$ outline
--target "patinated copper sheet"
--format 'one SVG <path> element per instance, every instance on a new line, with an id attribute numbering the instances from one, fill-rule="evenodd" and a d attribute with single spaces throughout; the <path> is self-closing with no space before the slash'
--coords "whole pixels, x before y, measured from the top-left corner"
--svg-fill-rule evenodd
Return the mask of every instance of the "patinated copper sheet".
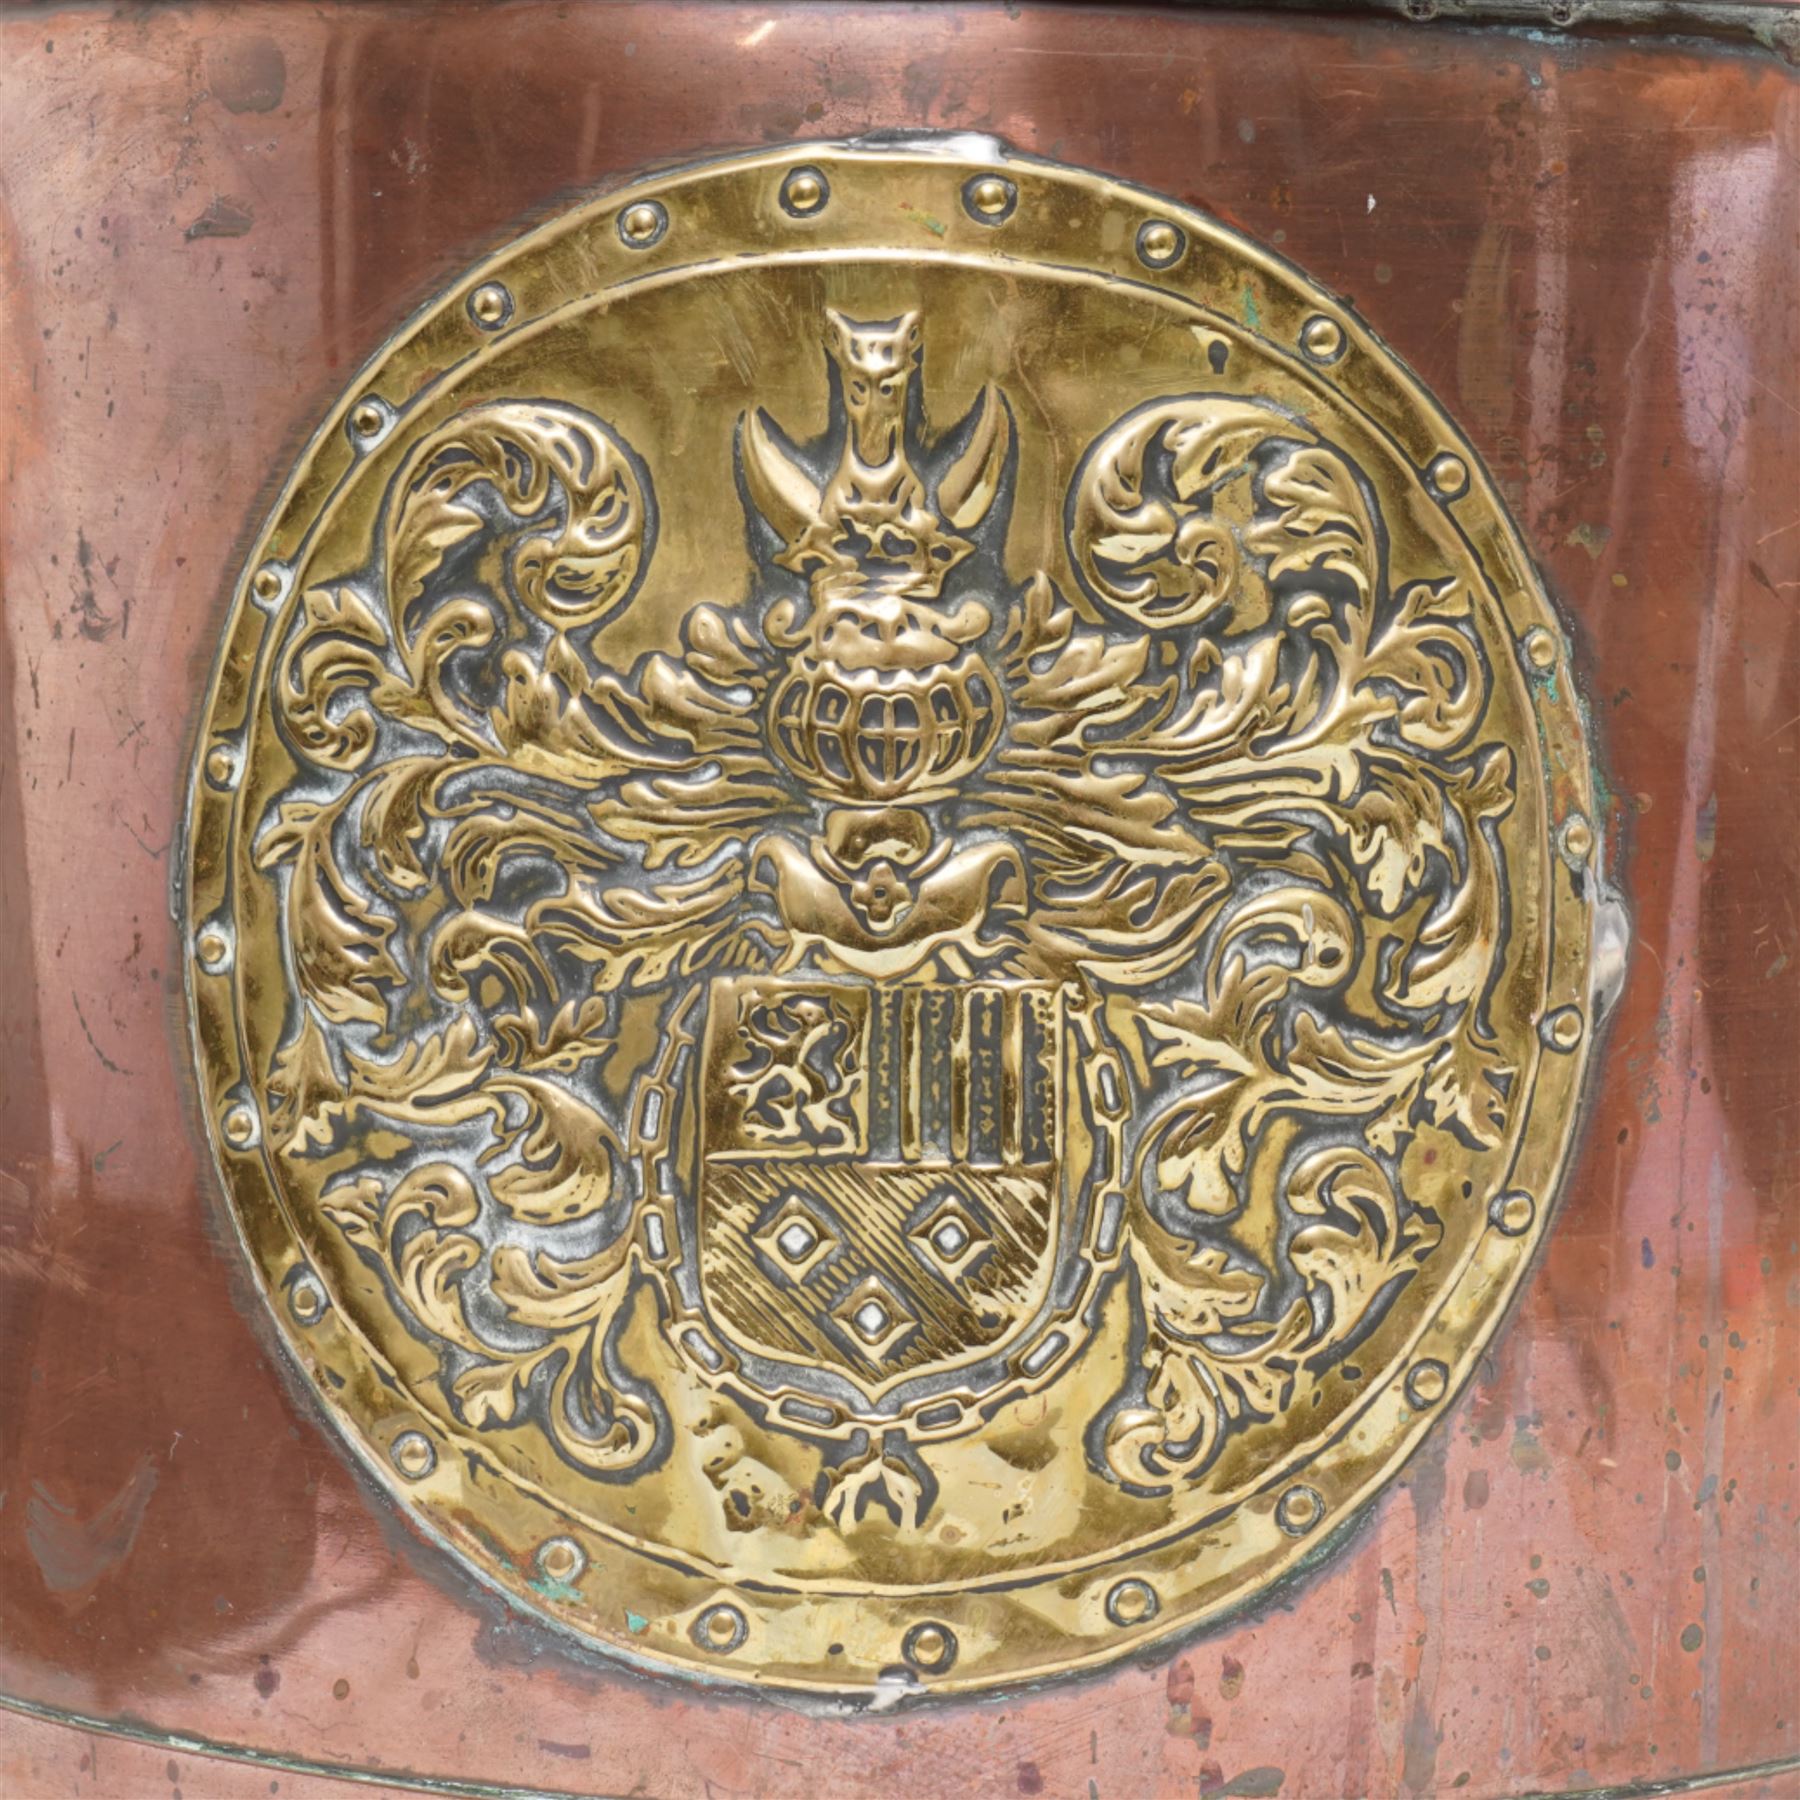
<path id="1" fill-rule="evenodd" d="M 14 751 L 3 798 L 9 994 L 5 1087 L 4 1691 L 29 1703 L 298 1757 L 572 1791 L 956 1791 L 1380 1793 L 1533 1792 L 1770 1764 L 1794 1755 L 1794 846 L 1796 325 L 1793 73 L 1755 52 L 1317 21 L 1048 12 L 435 9 L 428 28 L 397 12 L 15 15 L 1 29 L 9 407 L 4 573 Z M 1611 797 L 1604 828 L 1634 914 L 1634 950 L 1591 1120 L 1546 1256 L 1479 1384 L 1351 1545 L 1259 1616 L 1142 1667 L 998 1704 L 847 1722 L 715 1698 L 586 1665 L 447 1575 L 349 1474 L 262 1335 L 224 1233 L 187 1081 L 169 865 L 205 670 L 269 480 L 398 315 L 552 200 L 651 160 L 886 126 L 974 128 L 1161 188 L 1224 217 L 1345 293 L 1470 431 L 1564 607 Z"/>

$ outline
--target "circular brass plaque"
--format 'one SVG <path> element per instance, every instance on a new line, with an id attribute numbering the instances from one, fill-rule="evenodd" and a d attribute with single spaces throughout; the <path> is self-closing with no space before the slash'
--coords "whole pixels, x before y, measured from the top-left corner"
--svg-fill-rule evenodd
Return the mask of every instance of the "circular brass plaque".
<path id="1" fill-rule="evenodd" d="M 1454 426 L 1352 312 L 1213 220 L 1097 176 L 958 140 L 784 149 L 668 174 L 577 208 L 486 263 L 391 339 L 309 444 L 241 577 L 197 750 L 186 891 L 199 1082 L 236 1221 L 285 1336 L 342 1435 L 416 1521 L 486 1581 L 587 1640 L 652 1667 L 838 1693 L 969 1690 L 1114 1659 L 1240 1605 L 1312 1554 L 1391 1476 L 1472 1367 L 1545 1230 L 1589 1048 L 1600 851 L 1565 643 L 1487 477 Z"/>

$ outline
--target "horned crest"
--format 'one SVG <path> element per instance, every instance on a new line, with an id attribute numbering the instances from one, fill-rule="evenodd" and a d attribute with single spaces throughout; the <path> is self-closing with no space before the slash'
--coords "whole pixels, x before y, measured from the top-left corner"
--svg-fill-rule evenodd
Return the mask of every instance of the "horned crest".
<path id="1" fill-rule="evenodd" d="M 917 598 L 933 598 L 945 577 L 973 548 L 969 535 L 988 513 L 997 496 L 1012 442 L 1012 423 L 1006 403 L 992 382 L 985 385 L 973 409 L 949 436 L 966 440 L 931 488 L 915 464 L 908 442 L 909 406 L 922 355 L 922 325 L 916 310 L 887 321 L 860 322 L 828 308 L 824 338 L 842 411 L 842 443 L 836 468 L 822 484 L 786 446 L 768 414 L 760 409 L 741 418 L 738 449 L 749 499 L 785 543 L 776 562 L 809 578 L 816 600 L 873 586 Z"/>

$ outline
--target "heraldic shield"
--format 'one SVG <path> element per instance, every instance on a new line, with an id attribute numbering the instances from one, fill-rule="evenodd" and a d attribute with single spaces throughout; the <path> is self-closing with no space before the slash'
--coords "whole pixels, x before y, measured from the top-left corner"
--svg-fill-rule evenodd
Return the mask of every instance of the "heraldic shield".
<path id="1" fill-rule="evenodd" d="M 967 1366 L 1004 1351 L 1029 1328 L 1051 1291 L 1061 1221 L 1062 993 L 1051 983 L 985 981 L 881 987 L 856 981 L 761 978 L 719 978 L 710 989 L 703 1062 L 704 1140 L 697 1229 L 701 1298 L 717 1331 L 741 1353 L 835 1373 L 873 1403 L 907 1379 Z"/>

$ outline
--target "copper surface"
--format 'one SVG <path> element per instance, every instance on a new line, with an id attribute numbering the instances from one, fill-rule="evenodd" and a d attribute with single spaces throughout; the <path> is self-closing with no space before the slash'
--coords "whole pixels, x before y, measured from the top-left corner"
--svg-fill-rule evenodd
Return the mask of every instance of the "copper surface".
<path id="1" fill-rule="evenodd" d="M 1340 21 L 1022 9 L 435 8 L 432 13 L 263 7 L 122 15 L 33 12 L 0 24 L 7 452 L 1 549 L 12 748 L 0 788 L 7 1036 L 0 1118 L 0 1416 L 7 1496 L 0 1518 L 0 1689 L 51 1708 L 300 1757 L 571 1791 L 1208 1793 L 1527 1793 L 1767 1765 L 1795 1755 L 1795 738 L 1799 713 L 1794 75 L 1757 52 Z M 168 855 L 206 662 L 276 469 L 395 316 L 553 199 L 641 164 L 750 143 L 920 125 L 979 128 L 1170 191 L 1275 245 L 1355 300 L 1470 432 L 1573 622 L 1636 937 L 1594 1114 L 1546 1257 L 1476 1388 L 1346 1551 L 1257 1616 L 1137 1669 L 928 1716 L 837 1721 L 693 1694 L 577 1661 L 503 1608 L 454 1587 L 348 1472 L 254 1325 L 228 1255 L 185 1080 Z"/>

